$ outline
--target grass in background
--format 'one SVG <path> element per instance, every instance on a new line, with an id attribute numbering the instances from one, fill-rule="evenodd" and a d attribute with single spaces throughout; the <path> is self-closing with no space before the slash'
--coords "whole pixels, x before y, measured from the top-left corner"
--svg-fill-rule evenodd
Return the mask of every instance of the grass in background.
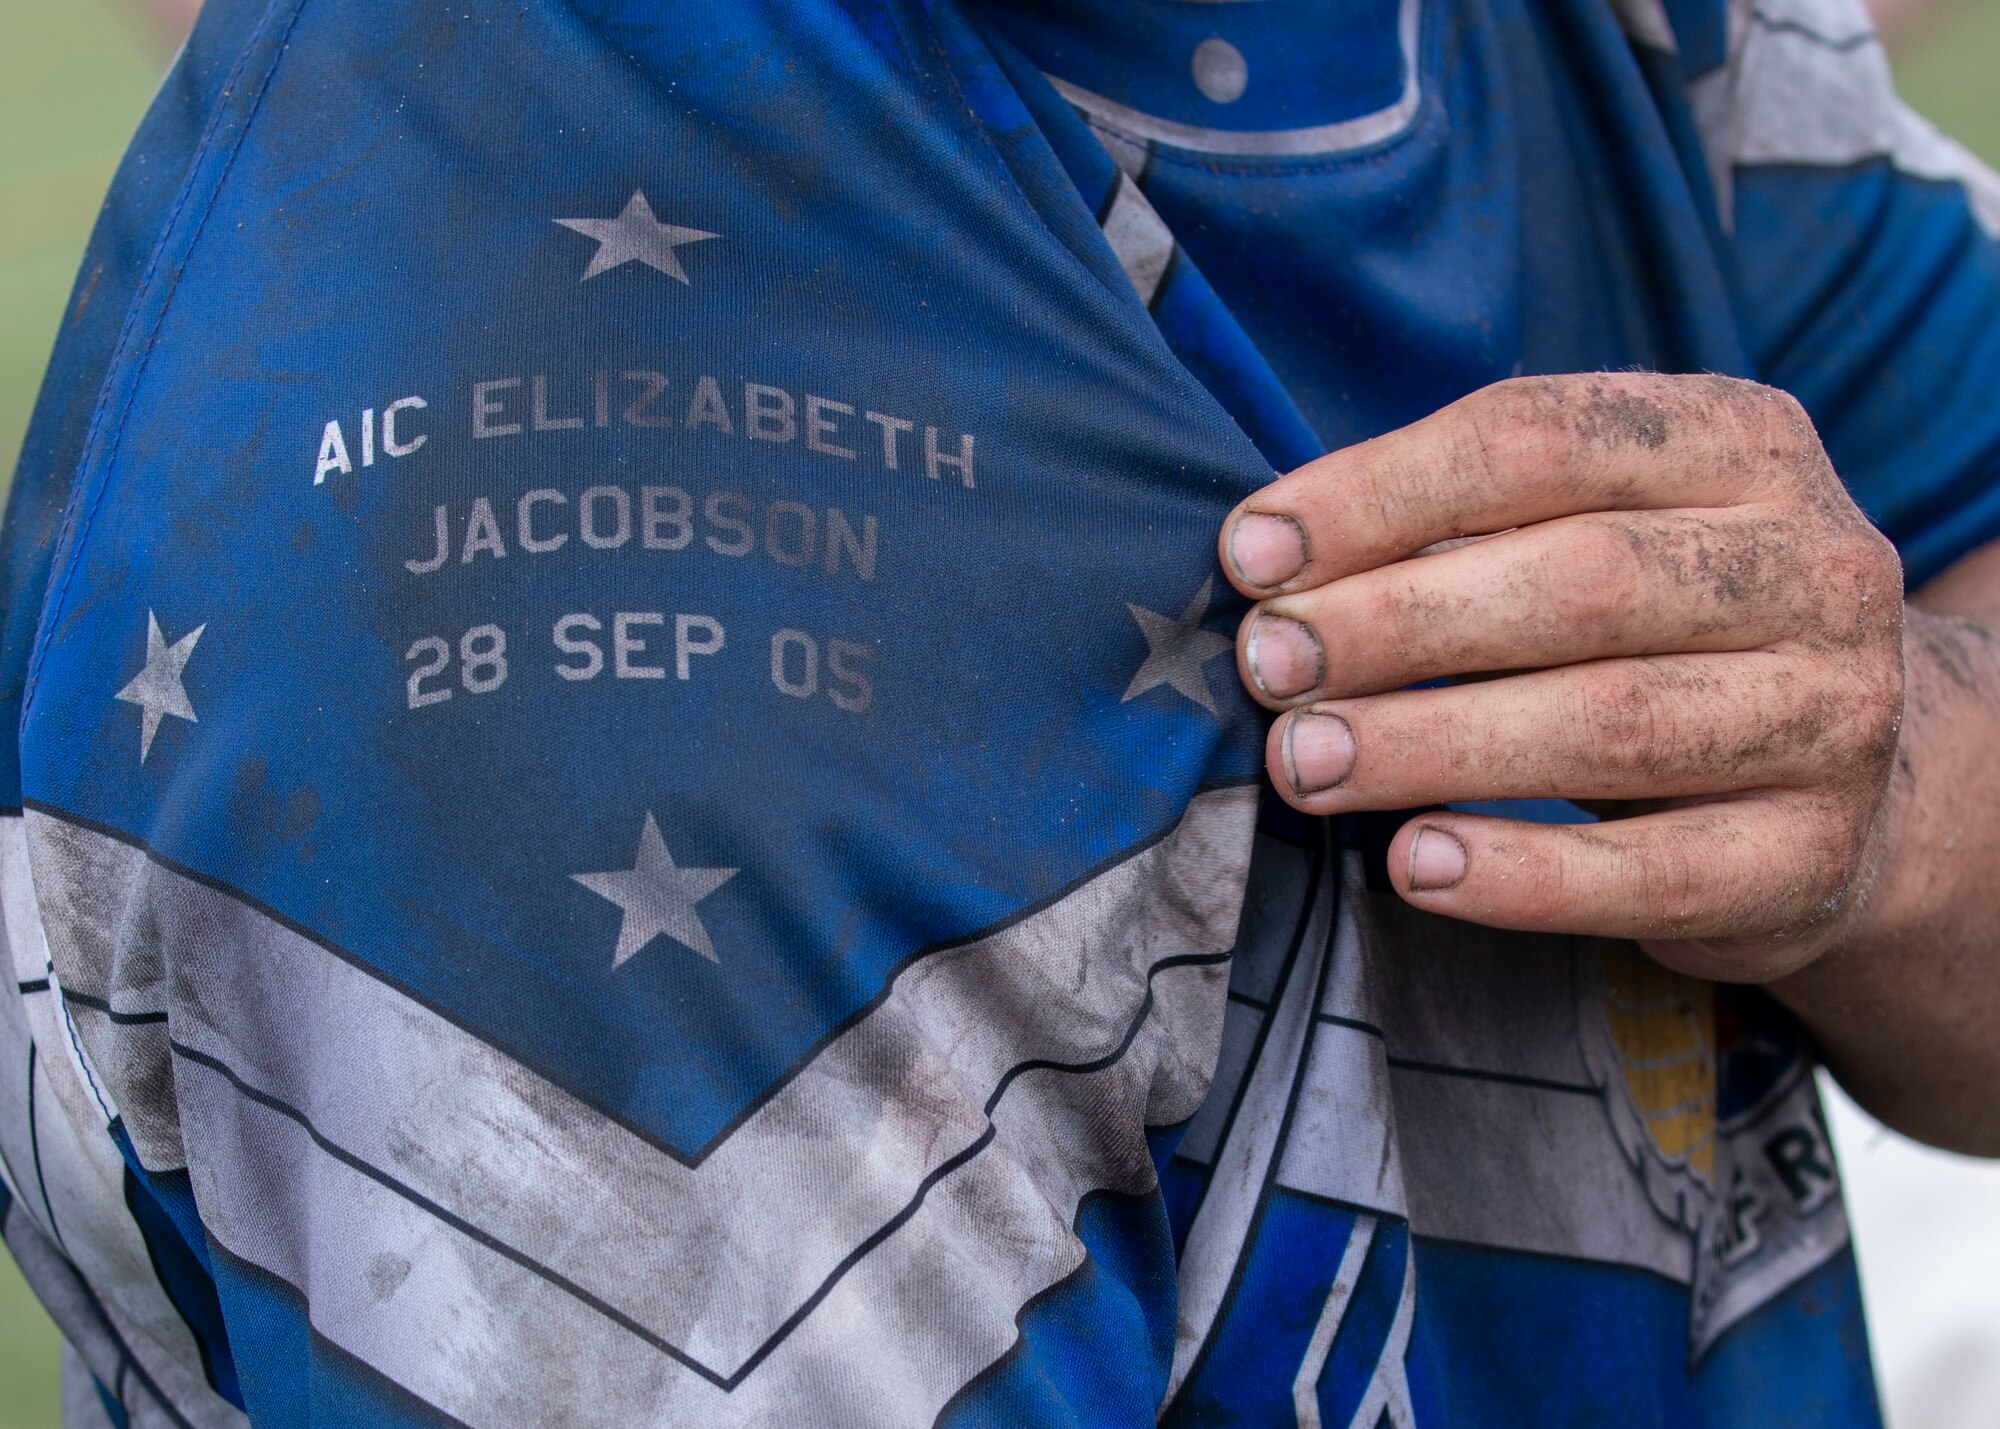
<path id="1" fill-rule="evenodd" d="M 109 0 L 0 0 L 0 488 L 9 478 L 84 243 L 115 165 L 157 82 L 164 58 L 134 18 Z M 53 1429 L 58 1424 L 57 1333 L 27 1289 L 10 1257 L 0 1252 L 0 1429 Z"/>
<path id="2" fill-rule="evenodd" d="M 0 1429 L 55 1429 L 59 1423 L 57 1359 L 60 1347 L 59 1336 L 31 1294 L 10 1257 L 0 1251 Z"/>
<path id="3" fill-rule="evenodd" d="M 164 58 L 130 13 L 110 0 L 0 0 L 0 462 L 9 476 L 79 258 L 114 167 L 154 90 Z"/>
<path id="4" fill-rule="evenodd" d="M 133 14 L 106 0 L 0 0 L 0 489 L 10 474 L 81 250 L 119 155 L 155 87 L 164 58 Z M 1958 0 L 1936 18 L 1919 23 L 1895 48 L 1903 93 L 1918 109 L 1991 162 L 2000 165 L 2000 105 L 1991 76 L 2000 57 L 2000 0 Z M 57 1422 L 56 1334 L 29 1294 L 9 1258 L 0 1253 L 0 1429 L 53 1429 Z"/>
<path id="5" fill-rule="evenodd" d="M 1988 163 L 2000 169 L 2000 84 L 1995 81 L 1996 63 L 2000 63 L 2000 0 L 1959 0 L 1935 16 L 1917 19 L 1891 48 L 1900 89 L 1909 102 L 1944 131 L 1964 143 Z"/>

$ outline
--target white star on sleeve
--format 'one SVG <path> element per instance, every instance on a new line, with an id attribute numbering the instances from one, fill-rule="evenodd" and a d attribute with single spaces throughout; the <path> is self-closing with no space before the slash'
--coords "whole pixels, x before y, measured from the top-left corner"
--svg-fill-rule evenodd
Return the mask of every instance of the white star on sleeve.
<path id="1" fill-rule="evenodd" d="M 663 934 L 712 962 L 720 962 L 695 906 L 740 871 L 733 868 L 680 868 L 667 850 L 653 815 L 647 812 L 634 863 L 631 869 L 571 874 L 572 879 L 619 907 L 623 913 L 612 966 L 618 967 Z"/>
<path id="2" fill-rule="evenodd" d="M 643 192 L 636 189 L 619 215 L 609 219 L 559 218 L 553 222 L 594 239 L 599 246 L 579 281 L 586 281 L 629 262 L 639 262 L 687 285 L 689 280 L 674 250 L 682 245 L 718 238 L 719 234 L 659 222 Z"/>
<path id="3" fill-rule="evenodd" d="M 1147 656 L 1123 694 L 1121 703 L 1131 700 L 1162 684 L 1168 686 L 1219 718 L 1219 708 L 1202 666 L 1234 645 L 1227 636 L 1201 628 L 1211 603 L 1213 579 L 1206 580 L 1178 617 L 1171 618 L 1129 602 L 1127 608 L 1140 627 L 1149 647 Z"/>
<path id="4" fill-rule="evenodd" d="M 167 643 L 155 614 L 149 609 L 146 664 L 143 669 L 116 694 L 116 699 L 140 706 L 142 713 L 141 764 L 145 762 L 165 714 L 194 723 L 198 720 L 183 683 L 182 673 L 205 627 L 205 623 L 172 644 Z"/>

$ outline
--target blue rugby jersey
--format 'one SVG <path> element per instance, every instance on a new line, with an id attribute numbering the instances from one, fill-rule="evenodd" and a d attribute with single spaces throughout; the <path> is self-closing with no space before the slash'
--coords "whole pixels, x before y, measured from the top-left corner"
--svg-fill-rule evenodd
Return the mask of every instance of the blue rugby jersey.
<path id="1" fill-rule="evenodd" d="M 1397 425 L 1506 374 L 1640 365 L 1760 376 L 1801 395 L 1851 487 L 1921 579 L 2000 532 L 2000 184 L 1893 101 L 1879 46 L 1846 0 L 1390 0 L 1128 5 L 591 3 L 430 8 L 213 0 L 126 159 L 81 272 L 7 512 L 0 701 L 19 737 L 0 758 L 0 903 L 15 980 L 0 998 L 0 1230 L 66 1334 L 72 1423 L 604 1424 L 1875 1425 L 1877 1418 L 1839 1192 L 1800 1031 L 1765 997 L 1668 975 L 1624 945 L 1486 932 L 1408 910 L 1380 877 L 1389 819 L 1257 819 L 1260 722 L 1224 658 L 1241 606 L 1212 564 L 1216 523 L 1275 469 Z"/>

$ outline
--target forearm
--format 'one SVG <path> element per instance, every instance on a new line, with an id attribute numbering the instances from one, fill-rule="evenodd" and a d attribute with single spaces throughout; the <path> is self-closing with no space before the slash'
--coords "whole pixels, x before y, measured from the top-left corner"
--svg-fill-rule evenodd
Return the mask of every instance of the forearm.
<path id="1" fill-rule="evenodd" d="M 1921 1140 L 1972 1154 L 2000 1155 L 2000 851 L 2000 641 L 1988 624 L 2000 615 L 1971 598 L 1981 585 L 1947 579 L 1909 608 L 1905 630 L 1906 702 L 1898 759 L 1851 927 L 1825 955 L 1771 988 L 1814 1028 L 1828 1064 L 1848 1091 L 1881 1120 Z"/>

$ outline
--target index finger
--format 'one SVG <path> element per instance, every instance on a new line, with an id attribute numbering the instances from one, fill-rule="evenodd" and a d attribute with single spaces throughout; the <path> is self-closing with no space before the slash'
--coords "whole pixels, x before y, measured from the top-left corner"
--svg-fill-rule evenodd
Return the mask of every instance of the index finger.
<path id="1" fill-rule="evenodd" d="M 1810 423 L 1798 402 L 1777 390 L 1737 379 L 1636 373 L 1600 373 L 1512 379 L 1482 389 L 1409 426 L 1317 459 L 1244 500 L 1224 524 L 1219 543 L 1224 567 L 1239 590 L 1253 597 L 1309 588 L 1413 555 L 1439 542 L 1592 511 L 1717 507 L 1743 504 L 1771 494 L 1826 462 Z"/>

